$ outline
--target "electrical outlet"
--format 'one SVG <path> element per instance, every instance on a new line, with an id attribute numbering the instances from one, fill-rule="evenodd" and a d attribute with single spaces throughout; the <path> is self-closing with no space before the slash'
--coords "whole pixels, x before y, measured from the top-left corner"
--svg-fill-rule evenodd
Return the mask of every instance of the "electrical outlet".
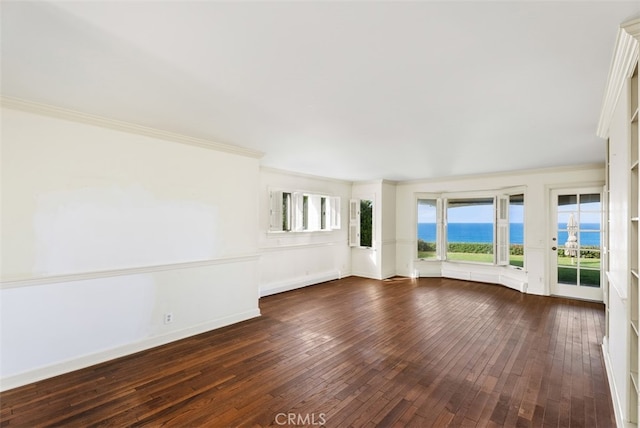
<path id="1" fill-rule="evenodd" d="M 167 324 L 172 323 L 173 321 L 173 314 L 171 313 L 165 313 L 164 316 L 164 323 Z"/>

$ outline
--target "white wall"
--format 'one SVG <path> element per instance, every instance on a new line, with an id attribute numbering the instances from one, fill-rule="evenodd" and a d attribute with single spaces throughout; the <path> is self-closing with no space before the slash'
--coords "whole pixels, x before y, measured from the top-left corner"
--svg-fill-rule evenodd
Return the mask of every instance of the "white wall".
<path id="1" fill-rule="evenodd" d="M 396 183 L 392 182 L 383 181 L 381 188 L 381 198 L 382 202 L 381 211 L 382 215 L 381 220 L 381 278 L 388 278 L 396 275 L 396 187 Z"/>
<path id="2" fill-rule="evenodd" d="M 141 349 L 258 315 L 257 208 L 258 158 L 211 150 L 89 124 L 7 108 L 2 108 L 2 190 L 1 259 L 2 263 L 0 375 L 4 389 Z M 166 312 L 171 312 L 175 321 L 165 325 L 163 319 Z"/>
<path id="3" fill-rule="evenodd" d="M 419 271 L 421 276 L 437 276 L 441 275 L 473 280 L 498 283 L 514 288 L 519 289 L 521 284 L 528 284 L 526 289 L 519 290 L 534 294 L 549 295 L 549 280 L 547 270 L 547 261 L 550 247 L 549 204 L 549 188 L 604 184 L 604 165 L 577 168 L 555 169 L 462 177 L 427 181 L 398 183 L 397 187 L 396 200 L 397 245 L 396 262 L 397 275 L 412 276 L 415 270 Z M 525 234 L 526 272 L 506 267 L 498 267 L 464 263 L 416 261 L 417 235 L 416 193 L 464 192 L 492 190 L 523 185 L 525 194 Z"/>
<path id="4" fill-rule="evenodd" d="M 258 193 L 259 197 L 259 227 L 260 275 L 259 280 L 261 296 L 272 294 L 350 275 L 351 271 L 351 253 L 348 246 L 348 205 L 351 194 L 351 182 L 328 179 L 292 173 L 261 167 Z M 341 226 L 340 230 L 308 232 L 268 232 L 269 224 L 269 194 L 270 190 L 299 191 L 324 195 L 339 196 L 341 200 Z"/>

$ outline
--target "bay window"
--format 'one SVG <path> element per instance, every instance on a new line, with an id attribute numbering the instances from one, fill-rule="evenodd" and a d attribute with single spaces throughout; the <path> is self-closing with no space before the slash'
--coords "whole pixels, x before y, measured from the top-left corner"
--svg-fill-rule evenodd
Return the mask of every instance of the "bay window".
<path id="1" fill-rule="evenodd" d="M 446 205 L 447 249 L 446 256 L 447 260 L 458 261 L 469 261 L 485 263 L 492 263 L 494 259 L 494 221 L 495 217 L 494 198 L 479 198 L 448 199 Z"/>
<path id="2" fill-rule="evenodd" d="M 480 263 L 518 267 L 524 267 L 524 248 L 523 244 L 524 228 L 524 195 L 518 188 L 507 191 L 503 190 L 473 194 L 420 194 L 417 198 L 417 258 L 423 260 L 433 260 Z"/>

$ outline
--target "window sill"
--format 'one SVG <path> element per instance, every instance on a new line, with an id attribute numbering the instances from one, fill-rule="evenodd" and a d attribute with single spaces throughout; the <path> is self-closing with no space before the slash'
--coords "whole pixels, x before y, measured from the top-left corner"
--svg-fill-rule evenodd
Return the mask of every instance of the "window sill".
<path id="1" fill-rule="evenodd" d="M 267 236 L 274 236 L 281 237 L 285 235 L 298 235 L 318 233 L 325 234 L 331 232 L 339 231 L 341 229 L 321 229 L 317 230 L 313 230 L 291 231 L 267 231 Z"/>
<path id="2" fill-rule="evenodd" d="M 455 260 L 429 259 L 417 258 L 419 259 L 414 259 L 414 263 L 420 262 L 433 263 L 447 263 L 459 265 L 468 265 L 481 266 L 501 268 L 509 269 L 511 270 L 525 272 L 524 267 L 515 266 L 511 265 L 499 265 L 491 263 L 475 262 L 471 261 Z"/>

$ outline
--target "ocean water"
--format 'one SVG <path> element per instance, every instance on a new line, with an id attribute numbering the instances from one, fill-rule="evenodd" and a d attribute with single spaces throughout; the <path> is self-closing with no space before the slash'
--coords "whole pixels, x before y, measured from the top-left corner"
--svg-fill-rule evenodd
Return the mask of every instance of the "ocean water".
<path id="1" fill-rule="evenodd" d="M 448 223 L 448 242 L 465 242 L 484 243 L 493 241 L 493 223 Z M 435 223 L 418 223 L 418 238 L 430 242 L 435 241 L 436 229 Z M 600 232 L 580 232 L 579 243 L 583 246 L 600 246 Z M 523 244 L 523 223 L 510 223 L 510 244 Z M 558 241 L 562 246 L 567 241 L 568 235 L 566 231 L 560 231 L 558 237 Z M 584 230 L 592 229 L 597 230 L 599 226 L 598 224 L 581 224 Z M 567 225 L 560 224 L 559 230 Z"/>

